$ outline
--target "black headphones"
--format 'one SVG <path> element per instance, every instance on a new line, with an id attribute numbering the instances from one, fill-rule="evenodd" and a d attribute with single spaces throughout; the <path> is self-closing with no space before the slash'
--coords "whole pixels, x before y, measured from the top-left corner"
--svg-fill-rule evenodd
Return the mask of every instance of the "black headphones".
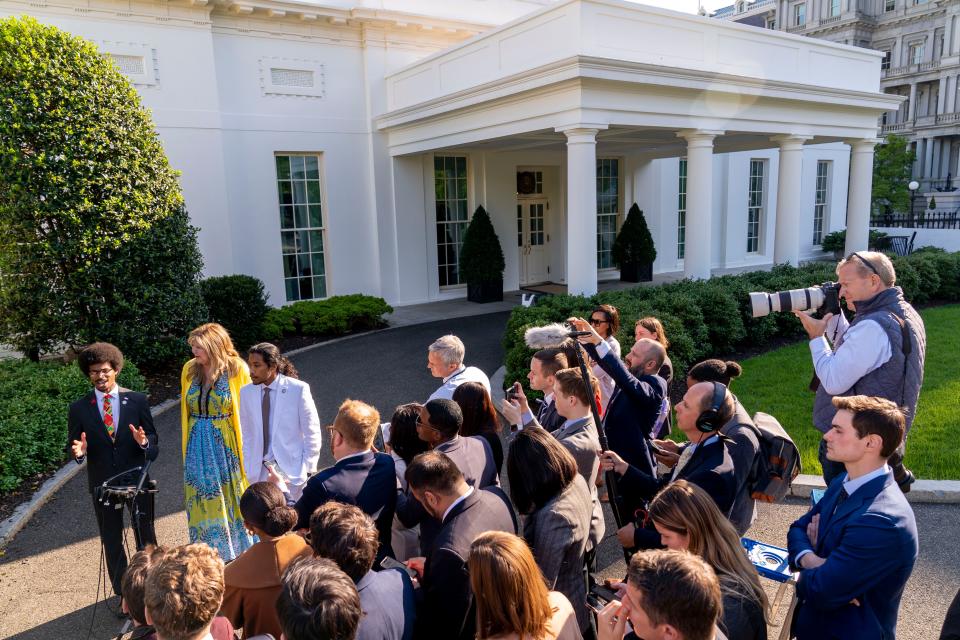
<path id="1" fill-rule="evenodd" d="M 698 417 L 696 421 L 696 427 L 700 432 L 707 433 L 718 430 L 722 427 L 720 411 L 726 396 L 727 386 L 719 382 L 713 382 L 713 395 L 710 408 L 702 412 Z"/>

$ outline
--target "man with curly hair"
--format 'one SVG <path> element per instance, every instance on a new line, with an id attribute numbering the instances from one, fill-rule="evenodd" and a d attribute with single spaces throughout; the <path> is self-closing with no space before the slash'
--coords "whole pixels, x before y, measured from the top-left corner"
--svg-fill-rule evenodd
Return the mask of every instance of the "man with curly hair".
<path id="1" fill-rule="evenodd" d="M 144 592 L 144 603 L 146 622 L 154 627 L 158 640 L 212 640 L 210 630 L 222 602 L 224 593 L 224 564 L 215 550 L 202 542 L 178 547 L 157 557 L 146 578 Z"/>
<path id="2" fill-rule="evenodd" d="M 146 395 L 121 388 L 116 381 L 124 363 L 123 355 L 117 346 L 99 341 L 88 346 L 78 354 L 78 366 L 94 387 L 90 392 L 70 405 L 68 416 L 68 442 L 66 449 L 79 464 L 87 462 L 88 488 L 91 493 L 110 580 L 115 594 L 121 595 L 121 581 L 128 563 L 123 544 L 123 508 L 115 508 L 116 499 L 99 497 L 95 491 L 102 483 L 125 471 L 144 466 L 147 459 L 155 459 L 158 452 L 156 431 Z M 142 494 L 136 499 L 141 515 L 137 539 L 141 545 L 156 544 L 154 528 L 154 503 L 152 494 Z M 139 474 L 132 473 L 119 479 L 122 484 L 135 484 Z"/>

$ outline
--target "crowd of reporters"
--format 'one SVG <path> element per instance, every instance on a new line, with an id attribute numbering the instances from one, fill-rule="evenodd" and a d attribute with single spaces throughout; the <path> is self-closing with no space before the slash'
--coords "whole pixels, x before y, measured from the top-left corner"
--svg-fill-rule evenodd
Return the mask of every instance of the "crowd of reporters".
<path id="1" fill-rule="evenodd" d="M 223 639 L 242 628 L 244 638 L 330 639 L 511 638 L 532 640 L 629 637 L 698 640 L 767 638 L 769 602 L 757 572 L 740 543 L 758 515 L 751 489 L 762 447 L 755 424 L 730 387 L 743 370 L 736 362 L 708 359 L 689 368 L 683 397 L 671 408 L 669 343 L 657 318 L 638 319 L 633 346 L 622 361 L 616 335 L 621 319 L 616 308 L 602 304 L 586 319 L 566 319 L 580 338 L 536 351 L 530 361 L 529 386 L 545 396 L 534 411 L 517 383 L 498 407 L 505 418 L 503 430 L 484 372 L 464 365 L 464 346 L 455 336 L 442 337 L 428 349 L 428 367 L 443 383 L 426 402 L 397 406 L 388 424 L 383 452 L 373 445 L 382 426 L 376 408 L 359 400 L 345 400 L 328 432 L 336 464 L 310 477 L 296 500 L 279 488 L 274 477 L 250 485 L 239 500 L 244 526 L 258 541 L 226 566 L 205 544 L 147 550 L 135 555 L 123 579 L 123 599 L 135 623 L 161 640 Z M 910 405 L 856 393 L 855 386 L 831 399 L 834 416 L 824 436 L 824 458 L 842 468 L 819 503 L 789 529 L 789 560 L 798 573 L 793 633 L 798 639 L 894 637 L 899 601 L 918 552 L 914 515 L 902 492 L 910 488 L 887 464 L 892 455 L 901 464 Z M 629 557 L 625 579 L 606 585 L 616 594 L 605 603 L 594 600 L 597 550 L 605 535 L 604 501 L 620 512 L 616 537 Z M 857 256 L 887 288 L 885 256 Z M 581 345 L 589 373 L 585 380 L 578 365 Z M 667 437 L 674 429 L 683 433 L 684 445 Z M 841 344 L 826 345 L 835 358 Z M 905 366 L 894 352 L 892 367 Z M 875 282 L 859 269 L 854 276 Z"/>

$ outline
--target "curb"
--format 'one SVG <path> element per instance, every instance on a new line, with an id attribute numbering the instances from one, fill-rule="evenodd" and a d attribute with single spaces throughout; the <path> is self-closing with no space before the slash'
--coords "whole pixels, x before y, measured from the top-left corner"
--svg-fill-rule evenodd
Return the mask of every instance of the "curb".
<path id="1" fill-rule="evenodd" d="M 30 500 L 17 506 L 11 516 L 0 524 L 0 549 L 6 546 L 19 531 L 23 529 L 35 513 L 64 485 L 78 474 L 85 466 L 85 462 L 79 465 L 70 460 L 55 475 L 45 481 L 33 495 Z M 171 408 L 179 405 L 179 397 L 165 401 L 151 408 L 151 416 L 157 417 Z"/>

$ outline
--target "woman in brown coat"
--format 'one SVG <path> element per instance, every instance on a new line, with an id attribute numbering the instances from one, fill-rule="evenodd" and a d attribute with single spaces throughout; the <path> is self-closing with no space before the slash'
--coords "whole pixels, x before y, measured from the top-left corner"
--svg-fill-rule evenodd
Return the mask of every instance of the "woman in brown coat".
<path id="1" fill-rule="evenodd" d="M 312 550 L 301 536 L 289 533 L 297 522 L 297 511 L 287 505 L 284 495 L 277 486 L 269 482 L 258 482 L 248 487 L 240 499 L 240 509 L 246 528 L 259 538 L 258 542 L 225 567 L 225 590 L 221 613 L 238 629 L 242 627 L 246 638 L 268 633 L 279 639 L 281 635 L 281 626 L 274 606 L 281 591 L 281 576 L 290 564 L 301 557 L 312 557 Z"/>

